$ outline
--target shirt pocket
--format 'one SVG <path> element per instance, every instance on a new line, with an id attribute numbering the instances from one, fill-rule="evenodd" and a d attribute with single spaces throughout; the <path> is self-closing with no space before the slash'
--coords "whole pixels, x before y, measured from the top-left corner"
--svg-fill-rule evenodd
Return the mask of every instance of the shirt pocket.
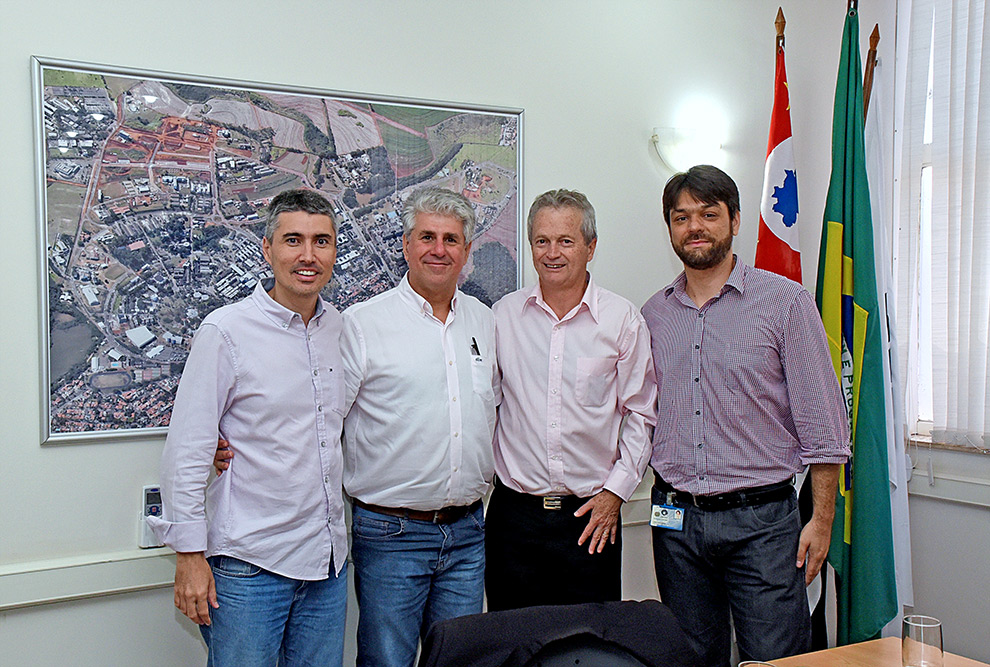
<path id="1" fill-rule="evenodd" d="M 491 363 L 486 359 L 478 355 L 472 355 L 471 362 L 472 387 L 474 392 L 482 399 L 490 402 L 494 401 L 494 394 L 493 383 L 494 369 Z"/>
<path id="2" fill-rule="evenodd" d="M 576 367 L 576 378 L 575 387 L 577 400 L 580 405 L 591 407 L 606 405 L 610 400 L 610 392 L 616 372 L 614 359 L 598 357 L 578 357 Z"/>
<path id="3" fill-rule="evenodd" d="M 337 413 L 343 414 L 344 400 L 344 375 L 339 363 L 336 367 L 326 369 L 325 377 L 327 377 L 326 395 L 330 407 Z"/>

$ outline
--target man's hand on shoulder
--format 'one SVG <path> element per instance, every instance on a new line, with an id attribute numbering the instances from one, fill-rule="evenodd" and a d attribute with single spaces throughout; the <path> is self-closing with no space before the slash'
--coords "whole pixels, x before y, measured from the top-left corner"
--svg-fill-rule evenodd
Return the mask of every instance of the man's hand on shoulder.
<path id="1" fill-rule="evenodd" d="M 193 552 L 189 553 L 176 553 L 177 561 L 174 588 L 174 598 L 175 606 L 194 622 L 201 625 L 210 625 L 210 607 L 215 609 L 219 607 L 217 598 L 214 578 L 210 566 L 202 552 Z"/>
<path id="2" fill-rule="evenodd" d="M 234 455 L 233 451 L 230 447 L 228 442 L 222 438 L 218 438 L 218 443 L 214 458 L 213 464 L 217 476 L 219 476 L 230 467 L 230 461 Z"/>
<path id="3" fill-rule="evenodd" d="M 615 544 L 620 510 L 623 500 L 611 491 L 604 489 L 591 498 L 575 512 L 575 516 L 580 517 L 590 512 L 590 517 L 587 525 L 579 538 L 578 545 L 583 545 L 587 540 L 589 554 L 602 552 L 607 543 Z"/>

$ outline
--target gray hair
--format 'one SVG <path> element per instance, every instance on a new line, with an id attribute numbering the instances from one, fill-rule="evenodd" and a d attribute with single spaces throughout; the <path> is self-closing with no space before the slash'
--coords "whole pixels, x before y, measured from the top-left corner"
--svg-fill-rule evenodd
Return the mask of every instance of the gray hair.
<path id="1" fill-rule="evenodd" d="M 462 224 L 465 243 L 471 243 L 476 225 L 476 218 L 473 206 L 467 198 L 460 194 L 446 189 L 431 186 L 418 189 L 411 194 L 405 201 L 402 210 L 403 234 L 408 237 L 413 231 L 415 224 L 415 215 L 422 213 L 430 213 L 454 217 L 460 220 Z"/>
<path id="2" fill-rule="evenodd" d="M 535 218 L 539 211 L 549 207 L 557 209 L 566 208 L 573 208 L 581 212 L 582 216 L 581 230 L 585 243 L 589 244 L 597 238 L 596 218 L 594 209 L 587 197 L 581 192 L 564 189 L 546 191 L 535 199 L 529 211 L 527 223 L 528 237 L 531 243 L 533 239 L 533 226 Z"/>
<path id="3" fill-rule="evenodd" d="M 315 191 L 304 189 L 294 189 L 281 192 L 272 199 L 268 209 L 264 234 L 269 243 L 273 242 L 275 232 L 279 226 L 279 214 L 301 211 L 315 215 L 325 215 L 330 218 L 335 236 L 337 232 L 337 222 L 332 205 L 324 196 Z"/>

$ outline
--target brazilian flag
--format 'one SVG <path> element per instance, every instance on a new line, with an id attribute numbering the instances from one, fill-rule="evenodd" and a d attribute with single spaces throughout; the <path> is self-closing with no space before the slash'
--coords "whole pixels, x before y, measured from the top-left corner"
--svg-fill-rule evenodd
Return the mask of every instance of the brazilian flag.
<path id="1" fill-rule="evenodd" d="M 836 514 L 828 560 L 836 572 L 838 644 L 855 643 L 875 637 L 897 613 L 897 598 L 894 566 L 882 364 L 882 347 L 874 257 L 871 207 L 865 160 L 863 101 L 858 16 L 851 8 L 845 22 L 833 113 L 832 168 L 824 215 L 816 297 L 827 334 L 832 360 L 840 381 L 850 421 L 852 457 L 844 467 L 836 502 Z"/>

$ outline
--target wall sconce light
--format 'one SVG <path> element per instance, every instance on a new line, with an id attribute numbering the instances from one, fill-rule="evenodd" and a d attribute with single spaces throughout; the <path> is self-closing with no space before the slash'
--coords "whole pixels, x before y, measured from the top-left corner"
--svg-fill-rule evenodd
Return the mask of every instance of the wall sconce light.
<path id="1" fill-rule="evenodd" d="M 715 133 L 704 128 L 654 127 L 651 141 L 661 161 L 671 170 L 677 172 L 683 171 L 697 164 L 710 164 L 719 166 L 722 160 L 722 143 Z"/>

